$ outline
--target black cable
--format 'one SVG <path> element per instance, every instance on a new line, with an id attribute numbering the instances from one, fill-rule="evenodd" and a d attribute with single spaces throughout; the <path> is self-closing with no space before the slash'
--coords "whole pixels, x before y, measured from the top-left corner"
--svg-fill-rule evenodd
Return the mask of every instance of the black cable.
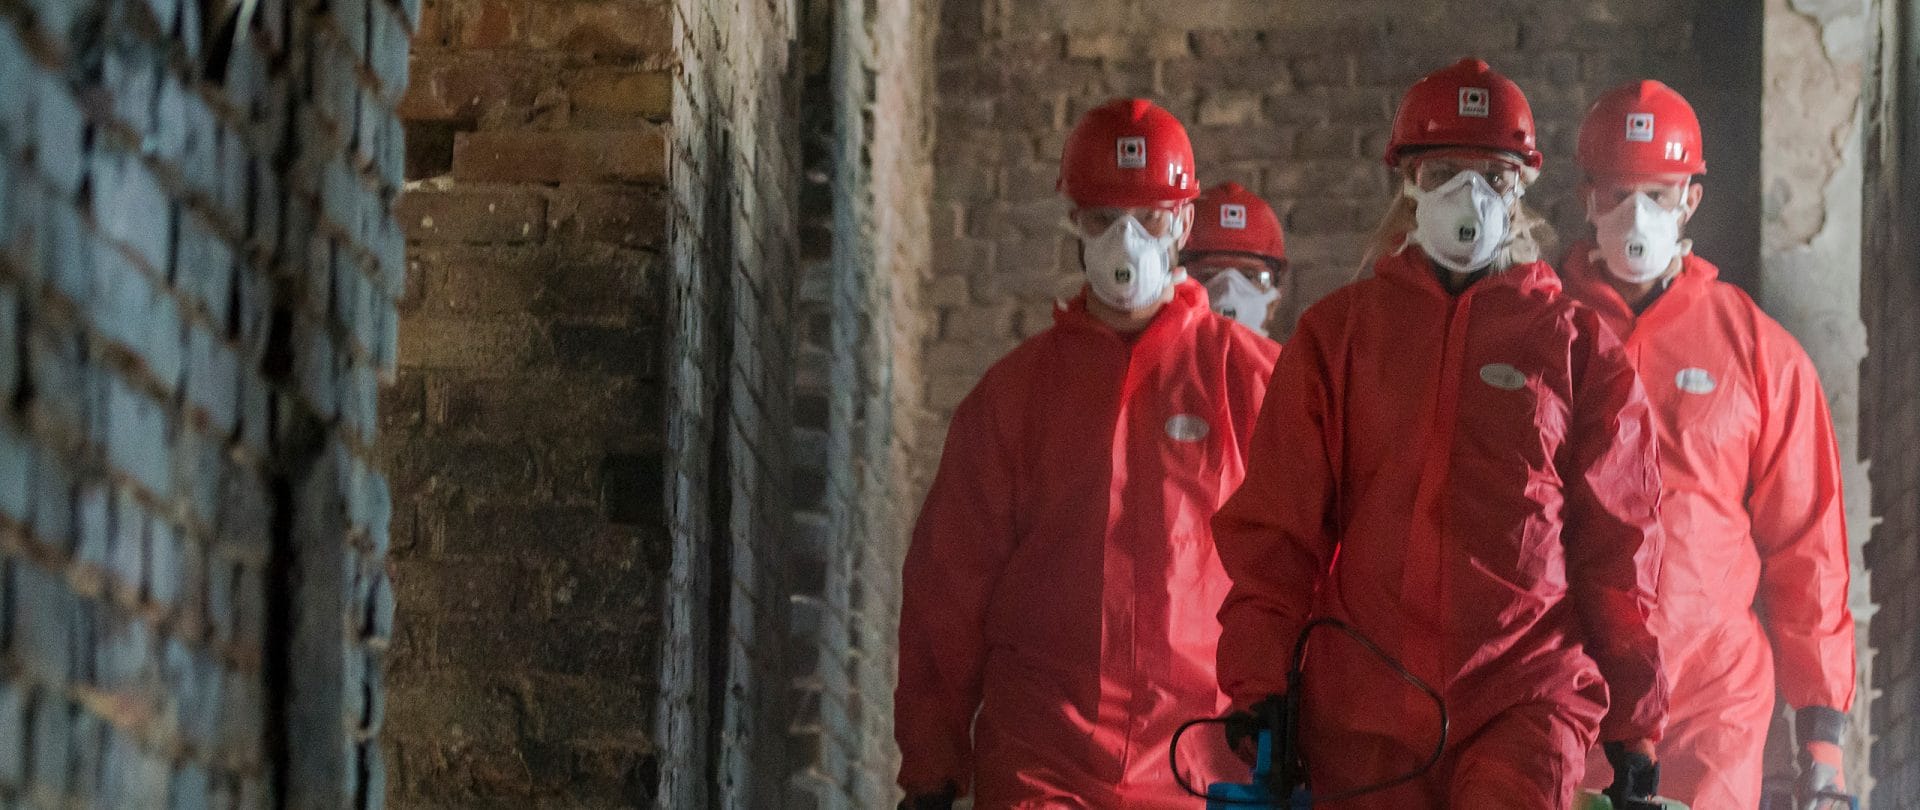
<path id="1" fill-rule="evenodd" d="M 1211 724 L 1225 725 L 1229 721 L 1229 717 L 1209 717 L 1189 720 L 1178 726 L 1170 742 L 1169 754 L 1170 764 L 1176 784 L 1191 796 L 1212 801 L 1223 801 L 1230 804 L 1245 806 L 1270 807 L 1272 803 L 1230 799 L 1216 800 L 1204 793 L 1195 791 L 1180 770 L 1177 754 L 1179 741 L 1186 731 L 1195 726 Z"/>
<path id="2" fill-rule="evenodd" d="M 1330 617 L 1322 617 L 1309 622 L 1296 641 L 1293 666 L 1295 672 L 1302 671 L 1307 643 L 1312 630 L 1322 626 L 1330 626 L 1340 630 L 1390 667 L 1403 680 L 1425 694 L 1435 705 L 1440 730 L 1433 750 L 1427 759 L 1413 770 L 1386 781 L 1338 793 L 1313 797 L 1312 803 L 1340 801 L 1402 785 L 1419 778 L 1431 770 L 1443 758 L 1449 730 L 1450 720 L 1444 698 L 1434 688 L 1416 676 L 1402 664 L 1346 622 Z"/>
<path id="3" fill-rule="evenodd" d="M 1310 804 L 1346 800 L 1398 786 L 1419 778 L 1431 770 L 1444 755 L 1450 723 L 1444 697 L 1369 639 L 1345 621 L 1331 617 L 1320 617 L 1310 622 L 1298 633 L 1288 675 L 1290 680 L 1297 681 L 1304 668 L 1307 646 L 1313 631 L 1321 627 L 1331 627 L 1342 632 L 1392 669 L 1398 677 L 1426 695 L 1435 704 L 1440 730 L 1433 751 L 1426 760 L 1412 770 L 1388 780 L 1332 794 L 1311 797 Z M 1186 721 L 1178 727 L 1170 743 L 1169 758 L 1176 784 L 1191 796 L 1241 806 L 1285 807 L 1290 805 L 1291 796 L 1276 796 L 1273 803 L 1231 799 L 1215 799 L 1194 790 L 1181 772 L 1177 753 L 1180 737 L 1191 728 L 1198 725 L 1229 723 L 1230 717 L 1211 717 Z M 1282 767 L 1282 763 L 1274 762 L 1273 767 Z"/>

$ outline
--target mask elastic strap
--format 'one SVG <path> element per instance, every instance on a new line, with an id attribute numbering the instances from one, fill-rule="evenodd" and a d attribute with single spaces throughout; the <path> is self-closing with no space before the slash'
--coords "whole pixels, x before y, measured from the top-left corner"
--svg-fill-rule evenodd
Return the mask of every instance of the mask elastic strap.
<path id="1" fill-rule="evenodd" d="M 1172 218 L 1164 239 L 1172 285 L 1178 285 L 1186 280 L 1187 274 L 1180 259 L 1180 239 L 1183 233 L 1185 226 L 1180 217 L 1176 213 Z"/>

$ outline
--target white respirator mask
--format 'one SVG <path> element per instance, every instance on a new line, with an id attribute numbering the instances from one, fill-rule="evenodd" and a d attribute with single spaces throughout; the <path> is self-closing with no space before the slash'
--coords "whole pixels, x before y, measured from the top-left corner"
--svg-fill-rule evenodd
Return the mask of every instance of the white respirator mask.
<path id="1" fill-rule="evenodd" d="M 1497 193 L 1479 172 L 1463 171 L 1432 191 L 1425 191 L 1409 180 L 1402 192 L 1415 202 L 1416 229 L 1408 235 L 1408 243 L 1420 245 L 1434 262 L 1456 273 L 1469 273 L 1485 268 L 1508 241 L 1511 209 L 1520 195 L 1516 191 L 1510 196 Z"/>
<path id="2" fill-rule="evenodd" d="M 1177 282 L 1174 255 L 1183 224 L 1179 218 L 1175 218 L 1164 236 L 1156 238 L 1133 215 L 1119 217 L 1105 232 L 1093 237 L 1082 236 L 1084 273 L 1091 290 L 1102 302 L 1126 312 L 1143 310 L 1158 302 L 1169 288 Z"/>
<path id="3" fill-rule="evenodd" d="M 1607 212 L 1595 214 L 1593 202 L 1589 200 L 1589 216 L 1596 229 L 1596 239 L 1606 268 L 1613 276 L 1627 283 L 1643 284 L 1662 277 L 1685 248 L 1681 239 L 1681 226 L 1687 210 L 1683 205 L 1670 210 L 1660 205 L 1644 192 L 1637 192 Z"/>
<path id="4" fill-rule="evenodd" d="M 1280 296 L 1280 291 L 1273 287 L 1263 288 L 1237 270 L 1223 270 L 1206 283 L 1212 311 L 1234 320 L 1263 336 L 1267 336 L 1265 325 L 1270 304 Z"/>

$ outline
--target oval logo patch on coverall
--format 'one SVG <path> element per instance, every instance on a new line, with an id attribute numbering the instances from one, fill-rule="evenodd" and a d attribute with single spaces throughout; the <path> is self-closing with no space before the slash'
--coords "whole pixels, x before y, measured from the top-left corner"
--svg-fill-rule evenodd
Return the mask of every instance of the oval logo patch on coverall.
<path id="1" fill-rule="evenodd" d="M 1194 414 L 1179 414 L 1172 417 L 1166 422 L 1165 431 L 1169 438 L 1182 442 L 1198 442 L 1206 438 L 1210 432 L 1210 426 L 1206 420 Z"/>
<path id="2" fill-rule="evenodd" d="M 1717 387 L 1717 382 L 1707 370 L 1695 367 L 1684 368 L 1676 374 L 1675 383 L 1680 390 L 1687 393 L 1698 395 L 1704 395 L 1712 393 Z"/>
<path id="3" fill-rule="evenodd" d="M 1479 372 L 1481 379 L 1487 384 L 1495 388 L 1508 391 L 1515 391 L 1525 387 L 1527 380 L 1525 373 L 1511 365 L 1503 363 L 1494 363 L 1483 366 Z"/>

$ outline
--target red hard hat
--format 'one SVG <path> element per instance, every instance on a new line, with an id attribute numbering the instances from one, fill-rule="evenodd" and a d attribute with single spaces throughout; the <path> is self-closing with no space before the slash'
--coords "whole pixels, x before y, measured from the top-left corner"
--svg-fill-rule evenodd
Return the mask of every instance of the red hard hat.
<path id="1" fill-rule="evenodd" d="M 1540 168 L 1544 156 L 1537 150 L 1534 121 L 1529 104 L 1519 87 L 1477 58 L 1466 58 L 1451 66 L 1434 72 L 1412 85 L 1396 113 L 1386 157 L 1387 165 L 1397 167 L 1406 151 L 1437 147 L 1464 147 L 1506 151 L 1518 155 L 1528 167 Z"/>
<path id="2" fill-rule="evenodd" d="M 1063 151 L 1057 189 L 1078 205 L 1100 207 L 1135 207 L 1195 199 L 1200 193 L 1194 174 L 1194 153 L 1186 130 L 1172 114 L 1143 98 L 1116 99 L 1086 113 L 1068 136 Z"/>
<path id="3" fill-rule="evenodd" d="M 1256 255 L 1285 262 L 1285 244 L 1280 222 L 1271 207 L 1260 198 L 1236 183 L 1229 182 L 1208 190 L 1201 195 L 1196 203 L 1195 220 L 1191 236 L 1182 253 L 1229 252 Z"/>
<path id="4" fill-rule="evenodd" d="M 1679 93 L 1658 81 L 1642 80 L 1624 84 L 1603 94 L 1588 112 L 1579 135 L 1576 159 L 1588 175 L 1634 176 L 1705 173 L 1702 132 L 1693 108 Z"/>

